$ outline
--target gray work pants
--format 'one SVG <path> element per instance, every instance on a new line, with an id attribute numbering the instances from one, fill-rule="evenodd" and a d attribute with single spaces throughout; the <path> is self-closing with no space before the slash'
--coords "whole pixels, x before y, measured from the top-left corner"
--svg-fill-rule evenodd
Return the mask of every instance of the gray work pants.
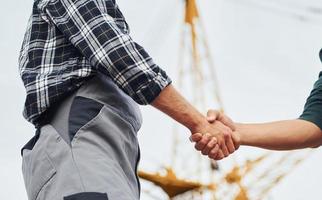
<path id="1" fill-rule="evenodd" d="M 139 199 L 140 187 L 137 175 L 137 167 L 139 159 L 139 147 L 136 135 L 142 123 L 140 112 L 137 105 L 110 80 L 98 75 L 82 86 L 76 93 L 71 95 L 55 108 L 55 112 L 49 123 L 41 127 L 38 136 L 31 141 L 29 145 L 22 149 L 22 171 L 29 200 L 135 200 Z"/>

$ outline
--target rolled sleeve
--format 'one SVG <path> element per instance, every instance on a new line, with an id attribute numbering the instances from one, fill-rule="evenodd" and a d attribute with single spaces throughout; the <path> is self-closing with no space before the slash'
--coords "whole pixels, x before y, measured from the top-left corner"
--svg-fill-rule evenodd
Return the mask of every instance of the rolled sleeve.
<path id="1" fill-rule="evenodd" d="M 49 19 L 80 52 L 91 64 L 97 71 L 111 77 L 114 82 L 126 93 L 139 104 L 148 104 L 152 102 L 166 86 L 170 84 L 171 80 L 163 70 L 158 66 L 154 62 L 147 52 L 142 47 L 132 40 L 128 32 L 123 29 L 120 21 L 113 18 L 106 10 L 113 9 L 113 5 L 109 8 L 104 8 L 95 0 L 51 0 L 42 9 Z"/>
<path id="2" fill-rule="evenodd" d="M 313 123 L 319 127 L 322 131 L 322 72 L 320 72 L 319 79 L 315 82 L 314 87 L 309 96 L 304 107 L 304 111 L 303 112 L 299 118 L 300 119 L 312 122 Z"/>

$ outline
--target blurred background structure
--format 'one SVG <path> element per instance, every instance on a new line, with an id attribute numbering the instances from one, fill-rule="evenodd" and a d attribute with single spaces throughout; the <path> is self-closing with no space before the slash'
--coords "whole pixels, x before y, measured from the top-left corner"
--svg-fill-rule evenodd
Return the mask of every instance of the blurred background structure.
<path id="1" fill-rule="evenodd" d="M 299 117 L 305 101 L 322 66 L 319 60 L 318 53 L 322 46 L 322 2 L 318 0 L 166 0 L 159 1 L 149 0 L 131 1 L 127 0 L 117 0 L 130 26 L 133 38 L 145 48 L 159 65 L 166 70 L 180 91 L 204 113 L 209 108 L 222 109 L 237 122 L 259 122 Z M 241 148 L 235 155 L 217 163 L 210 163 L 208 159 L 200 157 L 188 140 L 189 132 L 161 113 L 148 106 L 142 108 L 144 123 L 139 135 L 141 145 L 142 157 L 140 165 L 142 181 L 142 200 L 162 199 L 210 199 L 229 200 L 264 199 L 291 200 L 319 199 L 322 194 L 320 187 L 322 176 L 322 149 L 291 152 L 274 152 L 245 147 Z M 24 120 L 21 115 L 24 98 L 24 89 L 18 73 L 17 58 L 26 24 L 31 11 L 33 1 L 2 1 L 0 16 L 1 31 L 0 36 L 0 54 L 2 63 L 1 84 L 0 121 L 3 133 L 0 145 L 0 199 L 26 199 L 21 172 L 20 148 L 34 133 L 33 127 Z"/>

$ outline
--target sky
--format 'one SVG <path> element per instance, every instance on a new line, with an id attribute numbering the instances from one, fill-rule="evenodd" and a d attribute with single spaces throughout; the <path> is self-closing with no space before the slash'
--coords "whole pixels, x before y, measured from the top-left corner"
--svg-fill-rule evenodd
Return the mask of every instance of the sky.
<path id="1" fill-rule="evenodd" d="M 201 13 L 207 33 L 218 76 L 221 93 L 226 112 L 233 120 L 240 122 L 261 122 L 285 119 L 293 119 L 299 116 L 314 82 L 317 78 L 322 66 L 317 53 L 322 47 L 322 3 L 318 0 L 203 0 L 199 1 Z M 20 149 L 34 134 L 33 126 L 23 119 L 22 112 L 25 95 L 25 91 L 19 76 L 17 61 L 22 39 L 31 10 L 33 0 L 2 1 L 2 5 L 0 9 L 0 23 L 2 28 L 0 34 L 0 56 L 2 63 L 0 78 L 0 89 L 2 94 L 0 100 L 0 122 L 2 129 L 2 138 L 0 142 L 0 199 L 27 199 L 22 178 Z M 119 0 L 118 3 L 131 28 L 131 34 L 135 41 L 144 46 L 154 59 L 169 75 L 173 80 L 173 84 L 177 87 L 177 62 L 183 7 L 182 0 L 140 0 L 136 1 L 124 0 Z M 154 170 L 170 163 L 173 120 L 149 106 L 144 106 L 142 110 L 144 123 L 139 133 L 142 155 L 140 168 Z M 318 199 L 322 194 L 320 188 L 322 177 L 322 159 L 322 149 L 317 149 L 299 166 L 294 170 L 278 185 L 274 188 L 267 198 L 276 200 L 293 199 L 291 200 Z M 262 150 L 247 147 L 243 147 L 235 155 L 220 162 L 219 165 L 230 167 L 231 160 L 242 160 L 255 154 L 263 154 Z M 181 138 L 189 138 L 188 130 L 183 129 Z M 178 155 L 179 162 L 185 162 L 185 155 Z M 193 148 L 188 142 L 182 148 Z M 148 200 L 151 198 L 143 194 L 141 199 Z M 182 91 L 183 95 L 189 91 Z"/>

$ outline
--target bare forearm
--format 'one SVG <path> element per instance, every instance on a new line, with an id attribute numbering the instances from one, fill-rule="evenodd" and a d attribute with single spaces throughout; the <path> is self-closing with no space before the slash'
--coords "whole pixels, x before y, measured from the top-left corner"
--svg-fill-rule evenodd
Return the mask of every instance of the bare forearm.
<path id="1" fill-rule="evenodd" d="M 231 129 L 220 122 L 209 123 L 205 117 L 186 100 L 179 94 L 172 85 L 168 85 L 167 87 L 163 89 L 159 95 L 152 103 L 153 106 L 166 114 L 171 117 L 175 120 L 189 129 L 192 135 L 191 140 L 196 142 L 195 147 L 199 152 L 200 150 L 203 155 L 208 155 L 208 157 L 214 159 L 219 160 L 227 156 L 235 151 L 232 135 L 233 134 Z"/>
<path id="2" fill-rule="evenodd" d="M 268 123 L 256 124 L 237 124 L 237 131 L 240 136 L 240 141 L 241 145 L 253 146 L 258 147 L 274 150 L 288 150 L 320 146 L 322 143 L 322 134 L 320 129 L 314 124 L 310 122 L 303 120 L 287 120 L 283 121 L 280 121 Z"/>
<path id="3" fill-rule="evenodd" d="M 205 117 L 197 110 L 186 100 L 180 95 L 172 85 L 168 85 L 152 103 L 153 106 L 166 114 L 171 117 L 178 122 L 186 127 L 193 133 L 199 132 L 198 131 L 198 127 L 200 127 L 204 126 L 207 122 Z"/>

